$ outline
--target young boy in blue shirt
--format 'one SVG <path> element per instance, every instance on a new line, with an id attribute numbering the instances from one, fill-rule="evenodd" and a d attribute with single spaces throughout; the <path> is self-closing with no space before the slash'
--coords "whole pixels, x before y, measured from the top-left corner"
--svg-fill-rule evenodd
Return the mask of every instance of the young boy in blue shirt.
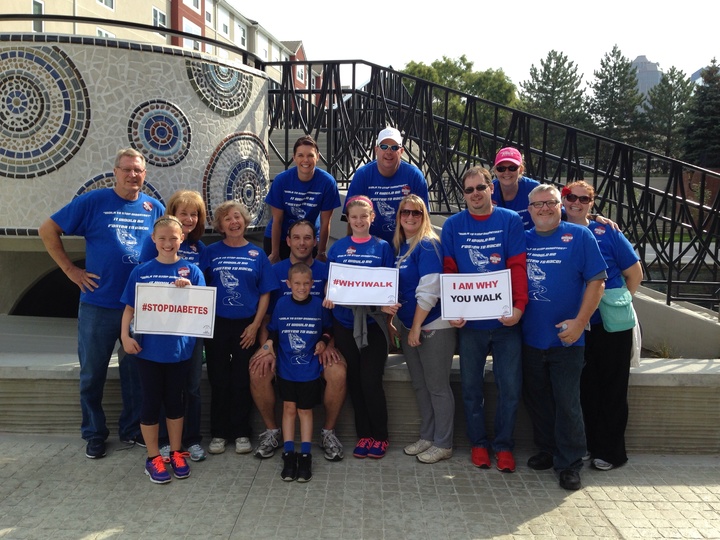
<path id="1" fill-rule="evenodd" d="M 282 432 L 284 436 L 283 469 L 280 477 L 285 481 L 308 482 L 312 476 L 311 444 L 313 424 L 312 408 L 322 401 L 321 365 L 318 356 L 322 354 L 331 338 L 332 320 L 329 310 L 322 307 L 321 299 L 310 294 L 313 282 L 311 267 L 303 263 L 296 263 L 289 268 L 287 283 L 293 295 L 283 296 L 278 300 L 268 327 L 269 337 L 262 349 L 274 349 L 277 356 L 277 379 L 280 396 L 283 401 Z M 294 439 L 296 417 L 300 418 L 301 451 L 296 454 Z"/>
<path id="2" fill-rule="evenodd" d="M 165 465 L 167 460 L 161 456 L 158 447 L 159 419 L 161 407 L 165 407 L 167 427 L 171 450 L 169 460 L 174 476 L 179 479 L 187 478 L 190 474 L 190 469 L 185 458 L 191 454 L 181 451 L 184 411 L 183 392 L 190 367 L 190 361 L 196 341 L 195 337 L 158 334 L 146 334 L 141 337 L 131 335 L 130 328 L 135 313 L 135 292 L 137 283 L 166 283 L 181 287 L 192 285 L 205 286 L 204 277 L 197 266 L 179 257 L 178 251 L 184 238 L 181 222 L 175 216 L 163 216 L 155 221 L 152 237 L 158 252 L 157 257 L 134 268 L 120 300 L 126 305 L 122 318 L 121 339 L 124 350 L 128 353 L 136 356 L 142 392 L 142 403 L 140 426 L 147 448 L 148 455 L 145 465 L 145 472 L 153 483 L 164 484 L 172 480 Z"/>

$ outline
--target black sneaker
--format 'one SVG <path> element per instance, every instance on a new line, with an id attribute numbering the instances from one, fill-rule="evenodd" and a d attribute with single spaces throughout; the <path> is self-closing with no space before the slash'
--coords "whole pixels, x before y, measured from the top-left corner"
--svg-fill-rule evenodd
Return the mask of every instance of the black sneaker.
<path id="1" fill-rule="evenodd" d="M 559 486 L 567 490 L 579 490 L 581 487 L 581 481 L 579 472 L 575 470 L 569 469 L 564 470 L 560 471 L 559 478 Z"/>
<path id="2" fill-rule="evenodd" d="M 121 443 L 131 446 L 136 445 L 146 449 L 146 445 L 142 434 L 140 434 L 128 439 L 121 439 Z"/>
<path id="3" fill-rule="evenodd" d="M 553 467 L 553 457 L 550 453 L 546 452 L 541 452 L 534 455 L 529 458 L 527 464 L 531 469 L 538 470 L 545 470 L 549 469 Z"/>
<path id="4" fill-rule="evenodd" d="M 288 482 L 293 481 L 297 478 L 298 466 L 298 460 L 296 452 L 283 452 L 282 457 L 283 462 L 284 466 L 281 472 L 281 479 Z"/>
<path id="5" fill-rule="evenodd" d="M 104 440 L 100 439 L 92 439 L 87 442 L 85 454 L 87 458 L 92 459 L 98 459 L 106 456 L 106 445 Z"/>
<path id="6" fill-rule="evenodd" d="M 309 453 L 305 454 L 298 454 L 297 459 L 297 482 L 307 482 L 311 480 L 312 476 L 312 455 Z"/>

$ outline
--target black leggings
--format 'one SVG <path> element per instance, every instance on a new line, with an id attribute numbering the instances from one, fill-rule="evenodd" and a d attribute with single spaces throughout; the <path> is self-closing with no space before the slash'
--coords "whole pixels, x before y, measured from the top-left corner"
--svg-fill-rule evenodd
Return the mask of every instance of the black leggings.
<path id="1" fill-rule="evenodd" d="M 358 350 L 352 331 L 335 321 L 334 328 L 335 344 L 347 361 L 347 386 L 353 405 L 355 417 L 355 425 L 358 438 L 372 438 L 376 440 L 384 441 L 388 439 L 388 418 L 386 398 L 383 387 L 383 379 L 384 369 L 388 354 L 386 339 L 382 330 L 378 324 L 368 324 L 367 331 L 368 346 Z"/>
<path id="2" fill-rule="evenodd" d="M 148 425 L 158 424 L 161 409 L 164 405 L 167 419 L 176 419 L 184 417 L 184 407 L 183 393 L 190 367 L 190 361 L 186 360 L 181 362 L 165 363 L 136 358 L 142 393 L 142 404 L 140 420 L 141 424 Z"/>

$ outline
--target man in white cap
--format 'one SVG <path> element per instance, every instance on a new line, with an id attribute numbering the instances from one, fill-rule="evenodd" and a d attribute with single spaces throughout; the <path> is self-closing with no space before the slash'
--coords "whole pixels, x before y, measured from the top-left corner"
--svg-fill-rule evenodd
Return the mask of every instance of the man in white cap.
<path id="1" fill-rule="evenodd" d="M 421 171 L 415 166 L 401 159 L 404 150 L 402 136 L 398 130 L 389 126 L 379 133 L 375 149 L 376 159 L 358 169 L 353 178 L 348 189 L 346 200 L 359 195 L 367 196 L 372 201 L 376 211 L 376 217 L 370 228 L 370 233 L 387 241 L 392 245 L 392 241 L 396 226 L 395 221 L 400 202 L 404 196 L 412 193 L 422 198 L 429 208 L 427 183 Z"/>

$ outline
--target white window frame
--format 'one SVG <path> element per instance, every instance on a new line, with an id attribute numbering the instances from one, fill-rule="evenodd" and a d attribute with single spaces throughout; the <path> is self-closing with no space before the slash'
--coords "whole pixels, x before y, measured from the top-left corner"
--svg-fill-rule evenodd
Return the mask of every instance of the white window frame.
<path id="1" fill-rule="evenodd" d="M 205 0 L 205 6 L 204 17 L 205 25 L 213 28 L 214 22 L 214 2 L 211 0 Z"/>
<path id="2" fill-rule="evenodd" d="M 228 39 L 230 38 L 230 13 L 225 9 L 221 6 L 218 6 L 217 13 L 217 28 L 220 34 L 224 37 Z"/>
<path id="3" fill-rule="evenodd" d="M 201 13 L 201 1 L 199 0 L 183 0 L 183 4 L 189 7 L 194 11 L 199 14 Z"/>
<path id="4" fill-rule="evenodd" d="M 296 79 L 304 83 L 306 79 L 305 74 L 305 66 L 303 65 L 298 64 L 297 66 L 296 64 Z"/>
<path id="5" fill-rule="evenodd" d="M 97 0 L 97 4 L 98 3 L 109 9 L 113 11 L 115 10 L 115 0 Z"/>
<path id="6" fill-rule="evenodd" d="M 191 21 L 183 17 L 182 22 L 182 31 L 187 33 L 194 34 L 198 36 L 202 36 L 202 29 Z M 201 42 L 187 38 L 183 38 L 183 47 L 191 50 L 200 51 L 201 49 Z"/>
<path id="7" fill-rule="evenodd" d="M 247 48 L 247 28 L 243 25 L 237 21 L 235 21 L 235 29 L 234 40 L 235 44 L 242 48 Z"/>
<path id="8" fill-rule="evenodd" d="M 152 22 L 153 26 L 160 28 L 167 28 L 167 14 L 163 11 L 152 5 Z M 163 37 L 167 34 L 161 32 L 157 33 Z M 160 22 L 160 15 L 165 22 Z"/>
<path id="9" fill-rule="evenodd" d="M 43 15 L 45 12 L 45 3 L 41 0 L 33 0 L 32 5 L 34 15 Z M 32 31 L 40 33 L 44 31 L 44 21 L 37 21 L 35 19 L 32 23 Z M 36 12 L 36 7 L 37 5 L 40 9 L 39 13 Z"/>
<path id="10" fill-rule="evenodd" d="M 117 36 L 116 35 L 100 27 L 96 27 L 96 36 L 99 37 L 109 39 L 114 38 Z"/>

